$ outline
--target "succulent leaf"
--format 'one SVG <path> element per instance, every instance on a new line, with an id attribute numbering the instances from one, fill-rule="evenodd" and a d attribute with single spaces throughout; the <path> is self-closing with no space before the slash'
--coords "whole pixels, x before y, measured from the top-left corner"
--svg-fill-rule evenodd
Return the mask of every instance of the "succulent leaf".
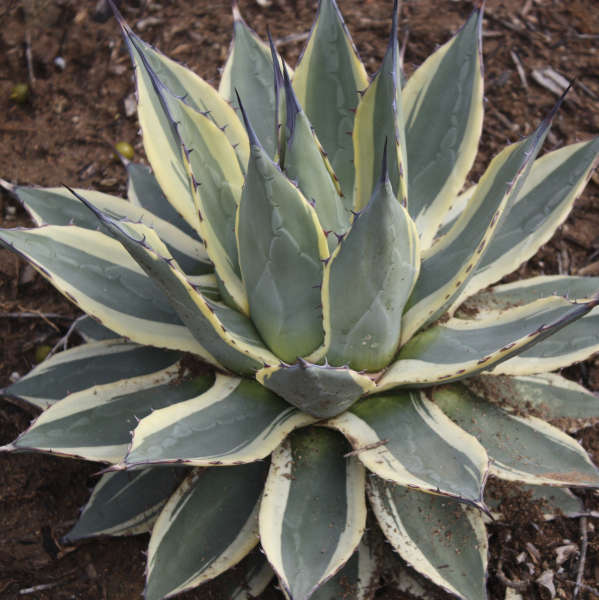
<path id="1" fill-rule="evenodd" d="M 573 300 L 582 300 L 590 298 L 599 291 L 599 277 L 592 277 L 551 275 L 549 276 L 538 276 L 492 287 L 485 291 L 480 292 L 468 299 L 465 306 L 470 313 L 478 314 L 494 310 L 501 310 L 529 303 L 539 299 L 551 296 L 560 296 Z"/>
<path id="2" fill-rule="evenodd" d="M 250 600 L 259 597 L 265 590 L 275 575 L 270 565 L 266 559 L 262 551 L 259 549 L 250 553 L 240 564 L 235 567 L 235 575 L 234 579 L 229 578 L 225 583 L 223 580 L 222 590 L 223 596 L 232 600 Z"/>
<path id="3" fill-rule="evenodd" d="M 320 0 L 316 19 L 307 44 L 295 72 L 293 86 L 300 104 L 306 112 L 340 182 L 345 208 L 349 210 L 353 208 L 354 178 L 353 149 L 351 134 L 354 127 L 354 114 L 358 105 L 359 93 L 368 86 L 368 77 L 355 49 L 335 0 Z"/>
<path id="4" fill-rule="evenodd" d="M 555 373 L 542 373 L 544 374 L 510 377 L 484 374 L 472 379 L 463 381 L 465 385 L 474 392 L 486 398 L 490 401 L 500 402 L 516 411 L 533 411 L 535 415 L 547 420 L 563 418 L 578 419 L 582 420 L 596 417 L 599 413 L 599 396 L 588 391 L 582 386 Z"/>
<path id="5" fill-rule="evenodd" d="M 273 60 L 270 49 L 244 21 L 239 10 L 238 3 L 233 2 L 233 41 L 230 53 L 223 71 L 218 94 L 234 107 L 239 117 L 243 116 L 237 101 L 236 92 L 242 97 L 246 112 L 256 131 L 257 137 L 270 158 L 274 158 L 277 151 L 277 136 L 275 127 L 276 101 L 273 83 Z M 244 169 L 247 161 L 242 165 Z"/>
<path id="6" fill-rule="evenodd" d="M 192 398 L 187 402 L 178 404 L 173 410 L 156 410 L 141 420 L 135 429 L 131 446 L 125 460 L 127 465 L 154 463 L 174 463 L 201 466 L 230 465 L 256 461 L 267 457 L 293 429 L 314 423 L 315 419 L 291 406 L 255 381 L 222 375 L 218 375 L 213 387 L 200 396 Z"/>
<path id="7" fill-rule="evenodd" d="M 60 291 L 72 300 L 84 311 L 99 320 L 109 328 L 137 343 L 195 353 L 210 361 L 209 355 L 183 324 L 157 285 L 150 279 L 117 241 L 102 233 L 73 226 L 47 226 L 32 230 L 0 230 L 0 240 L 31 263 Z"/>
<path id="8" fill-rule="evenodd" d="M 45 409 L 66 396 L 96 386 L 116 382 L 123 379 L 139 377 L 159 372 L 174 365 L 179 361 L 181 354 L 177 352 L 129 343 L 121 338 L 85 344 L 56 354 L 41 363 L 26 375 L 15 383 L 1 391 L 3 395 L 19 398 L 41 409 Z"/>
<path id="9" fill-rule="evenodd" d="M 325 267 L 322 289 L 323 316 L 325 333 L 324 348 L 314 354 L 320 358 L 324 355 L 332 365 L 347 365 L 356 370 L 377 371 L 385 367 L 396 353 L 399 345 L 403 310 L 418 277 L 420 265 L 420 251 L 418 237 L 414 224 L 407 212 L 396 199 L 385 171 L 367 207 L 355 218 L 350 230 L 333 254 Z M 360 293 L 347 294 L 355 285 L 360 285 Z"/>
<path id="10" fill-rule="evenodd" d="M 74 331 L 87 343 L 105 340 L 110 340 L 120 337 L 116 333 L 104 326 L 96 320 L 87 315 L 82 315 L 75 320 L 74 325 Z"/>
<path id="11" fill-rule="evenodd" d="M 436 388 L 432 392 L 435 403 L 464 430 L 475 436 L 485 448 L 490 458 L 490 472 L 500 478 L 534 484 L 587 486 L 596 488 L 599 484 L 599 471 L 592 463 L 586 453 L 577 442 L 560 430 L 535 417 L 512 414 L 474 394 L 460 384 Z"/>
<path id="12" fill-rule="evenodd" d="M 334 576 L 322 585 L 310 596 L 310 600 L 338 600 L 342 599 L 363 600 L 372 600 L 377 587 L 377 579 L 380 574 L 380 557 L 376 555 L 376 550 L 366 538 L 370 537 L 367 530 L 357 549 L 349 560 Z M 285 598 L 289 600 L 289 596 L 282 587 Z"/>
<path id="13" fill-rule="evenodd" d="M 222 131 L 205 115 L 194 111 L 179 100 L 165 92 L 169 106 L 177 122 L 177 133 L 183 145 L 184 162 L 189 178 L 195 205 L 199 213 L 198 230 L 204 241 L 207 253 L 213 263 L 220 282 L 226 291 L 223 297 L 231 296 L 233 307 L 248 315 L 247 299 L 240 274 L 235 233 L 235 220 L 243 183 L 243 175 L 232 150 Z"/>
<path id="14" fill-rule="evenodd" d="M 281 153 L 284 158 L 283 169 L 288 178 L 296 182 L 304 197 L 313 205 L 319 220 L 327 235 L 328 247 L 331 252 L 337 245 L 338 237 L 344 234 L 348 228 L 351 213 L 344 207 L 336 177 L 304 111 L 300 107 L 286 72 L 285 71 L 284 85 L 286 122 L 283 142 L 285 147 Z"/>
<path id="15" fill-rule="evenodd" d="M 541 504 L 540 508 L 543 512 L 543 516 L 546 521 L 552 520 L 560 516 L 565 516 L 573 518 L 582 516 L 585 512 L 584 505 L 580 497 L 576 496 L 567 488 L 563 488 L 552 486 L 535 485 L 525 484 L 520 484 L 515 487 L 516 493 L 521 493 L 527 495 L 532 502 L 537 502 Z M 492 510 L 493 518 L 500 520 L 505 520 L 504 516 L 501 512 L 501 506 L 502 502 L 510 497 L 498 495 L 491 490 L 486 494 L 485 499 L 488 505 Z"/>
<path id="16" fill-rule="evenodd" d="M 263 549 L 286 591 L 295 600 L 308 600 L 319 586 L 334 575 L 351 557 L 358 545 L 366 526 L 365 475 L 363 467 L 355 458 L 345 459 L 344 455 L 349 449 L 343 437 L 336 432 L 322 428 L 311 427 L 294 432 L 274 451 L 260 509 L 260 533 Z"/>
<path id="17" fill-rule="evenodd" d="M 213 87 L 186 67 L 167 57 L 138 37 L 125 22 L 118 11 L 114 11 L 120 26 L 136 69 L 136 78 L 138 97 L 138 115 L 145 143 L 147 137 L 153 137 L 157 132 L 153 127 L 151 106 L 143 106 L 146 100 L 155 102 L 151 88 L 145 88 L 148 82 L 143 67 L 149 67 L 172 93 L 186 101 L 191 107 L 199 112 L 208 113 L 216 125 L 225 129 L 227 137 L 235 150 L 242 168 L 247 164 L 249 149 L 241 122 L 234 110 L 223 96 L 218 93 Z M 146 147 L 146 155 L 150 156 Z M 142 67 L 142 73 L 138 71 Z"/>
<path id="18" fill-rule="evenodd" d="M 448 42 L 431 55 L 410 77 L 402 93 L 407 153 L 409 167 L 408 178 L 409 211 L 417 226 L 423 248 L 430 247 L 437 230 L 451 203 L 462 187 L 475 158 L 482 129 L 483 113 L 482 42 L 481 30 L 483 15 L 483 8 L 477 8 L 462 29 Z"/>
<path id="19" fill-rule="evenodd" d="M 217 366 L 220 364 L 239 373 L 249 374 L 260 368 L 265 361 L 271 363 L 277 360 L 264 346 L 251 321 L 244 315 L 223 304 L 208 300 L 177 267 L 170 256 L 166 247 L 153 231 L 141 224 L 114 220 L 98 211 L 82 197 L 80 198 L 91 210 L 95 212 L 103 225 L 123 246 L 163 291 L 170 300 L 178 314 L 194 336 L 204 344 L 210 357 L 209 361 Z"/>
<path id="20" fill-rule="evenodd" d="M 271 350 L 284 361 L 293 362 L 297 357 L 307 355 L 322 343 L 323 336 L 319 286 L 322 280 L 323 260 L 328 259 L 328 248 L 325 236 L 314 209 L 301 193 L 270 159 L 254 134 L 251 124 L 246 120 L 251 147 L 251 156 L 239 207 L 236 229 L 242 278 L 246 288 L 252 321 Z"/>
<path id="21" fill-rule="evenodd" d="M 399 69 L 399 50 L 397 37 L 399 2 L 395 0 L 391 34 L 389 44 L 380 69 L 363 95 L 356 111 L 353 136 L 355 169 L 354 210 L 359 211 L 366 207 L 378 187 L 380 178 L 380 166 L 383 162 L 385 152 L 389 179 L 394 197 L 407 207 L 408 202 L 407 181 L 407 172 L 408 168 Z"/>
<path id="22" fill-rule="evenodd" d="M 197 231 L 190 226 L 180 215 L 168 201 L 150 168 L 143 164 L 126 161 L 125 166 L 128 174 L 127 189 L 127 197 L 131 204 L 144 208 L 160 218 L 170 223 L 185 234 L 194 238 L 198 237 Z"/>
<path id="23" fill-rule="evenodd" d="M 402 342 L 407 341 L 421 327 L 436 320 L 450 307 L 461 292 L 481 259 L 499 225 L 505 210 L 514 201 L 549 130 L 551 120 L 559 103 L 533 134 L 521 141 L 509 146 L 494 158 L 479 182 L 467 206 L 445 236 L 427 252 L 423 253 L 420 276 L 410 299 L 404 318 Z"/>
<path id="24" fill-rule="evenodd" d="M 131 438 L 131 432 L 136 426 L 137 422 L 153 410 L 181 402 L 203 393 L 211 384 L 212 376 L 198 377 L 177 385 L 173 384 L 179 375 L 179 368 L 175 365 L 160 372 L 88 388 L 70 395 L 54 404 L 40 415 L 29 429 L 19 436 L 12 444 L 13 449 L 34 449 L 60 455 L 72 456 L 88 460 L 112 463 L 120 462 L 126 454 Z"/>
<path id="25" fill-rule="evenodd" d="M 318 418 L 326 418 L 336 416 L 348 408 L 367 391 L 374 390 L 375 384 L 370 378 L 346 367 L 332 367 L 328 365 L 316 365 L 299 359 L 296 364 L 267 367 L 257 372 L 256 377 L 261 384 L 273 391 L 290 403 L 305 412 Z"/>
<path id="26" fill-rule="evenodd" d="M 419 393 L 410 391 L 374 396 L 361 400 L 340 416 L 326 422 L 326 425 L 339 430 L 346 436 L 354 448 L 354 452 L 367 469 L 378 476 L 395 483 L 431 492 L 452 496 L 482 507 L 482 492 L 487 473 L 488 461 L 484 448 L 473 437 L 454 425 L 436 406 Z M 424 446 L 417 441 L 423 439 L 428 441 Z"/>
<path id="27" fill-rule="evenodd" d="M 150 531 L 161 509 L 180 483 L 184 469 L 148 468 L 135 471 L 105 473 L 95 487 L 91 497 L 74 527 L 63 538 L 70 544 L 86 538 L 102 535 L 118 536 L 133 535 Z"/>
<path id="28" fill-rule="evenodd" d="M 115 196 L 91 190 L 74 190 L 80 195 L 85 195 L 94 205 L 114 218 L 138 221 L 154 229 L 185 272 L 196 275 L 211 272 L 213 268 L 202 243 L 193 232 L 189 234 L 145 209 Z M 98 220 L 67 188 L 39 188 L 17 187 L 15 191 L 37 225 L 67 225 L 71 224 L 88 229 L 98 229 Z"/>
<path id="29" fill-rule="evenodd" d="M 198 471 L 190 474 L 169 500 L 160 515 L 153 530 L 148 550 L 148 567 L 145 600 L 159 600 L 197 586 L 217 576 L 242 560 L 258 543 L 258 507 L 268 466 L 261 461 L 246 465 Z"/>
<path id="30" fill-rule="evenodd" d="M 546 243 L 571 210 L 574 202 L 584 188 L 591 172 L 599 160 L 599 137 L 590 141 L 570 145 L 545 155 L 534 162 L 529 175 L 512 205 L 507 207 L 505 216 L 476 269 L 474 275 L 469 281 L 454 305 L 458 306 L 467 297 L 495 282 L 514 270 L 514 265 L 522 263 L 532 257 L 542 245 Z"/>
<path id="31" fill-rule="evenodd" d="M 554 370 L 584 359 L 599 350 L 599 344 L 596 333 L 599 322 L 599 310 L 596 306 L 579 320 L 569 324 L 535 346 L 525 349 L 516 357 L 496 366 L 493 370 L 494 374 L 517 375 L 525 375 Z M 599 286 L 599 277 L 543 276 L 497 286 L 486 292 L 480 293 L 468 300 L 467 305 L 484 315 L 493 315 L 493 310 L 533 302 L 535 298 L 556 294 L 577 299 L 591 308 L 597 302 Z M 592 298 L 584 302 L 584 298 Z"/>
<path id="32" fill-rule="evenodd" d="M 394 549 L 409 565 L 448 592 L 464 600 L 485 599 L 487 595 L 485 590 L 488 546 L 486 530 L 479 511 L 449 498 L 430 494 L 422 494 L 404 487 L 391 484 L 373 476 L 369 481 L 368 489 L 370 502 L 381 528 Z"/>
<path id="33" fill-rule="evenodd" d="M 481 371 L 495 367 L 494 372 L 503 374 L 505 366 L 496 366 L 515 355 L 543 357 L 543 350 L 534 350 L 534 345 L 545 343 L 550 347 L 555 347 L 554 338 L 570 324 L 590 313 L 590 319 L 594 318 L 595 311 L 591 312 L 598 303 L 597 299 L 574 303 L 560 297 L 549 297 L 500 312 L 491 312 L 474 320 L 451 319 L 445 323 L 434 326 L 412 338 L 401 350 L 396 361 L 390 367 L 378 383 L 378 388 L 382 390 L 397 386 L 426 386 L 453 381 L 469 377 Z M 589 336 L 588 332 L 582 340 L 597 345 L 596 336 Z M 572 340 L 570 348 L 575 347 L 580 338 Z M 516 366 L 523 359 L 518 356 L 515 360 Z M 564 342 L 560 342 L 557 347 L 562 351 Z M 551 336 L 551 340 L 542 341 Z"/>

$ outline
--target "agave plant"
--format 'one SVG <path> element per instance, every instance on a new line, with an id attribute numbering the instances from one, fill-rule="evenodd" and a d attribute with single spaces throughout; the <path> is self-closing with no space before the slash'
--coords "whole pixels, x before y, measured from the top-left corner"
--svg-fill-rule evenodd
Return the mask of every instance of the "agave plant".
<path id="1" fill-rule="evenodd" d="M 367 500 L 389 544 L 411 567 L 448 592 L 467 600 L 485 599 L 487 552 L 484 486 L 488 475 L 532 485 L 541 498 L 549 486 L 599 487 L 599 472 L 575 440 L 542 419 L 599 415 L 597 396 L 552 371 L 599 351 L 597 277 L 538 277 L 486 289 L 533 255 L 563 221 L 589 177 L 599 154 L 599 137 L 538 156 L 557 106 L 531 135 L 499 152 L 475 186 L 465 186 L 481 133 L 483 110 L 481 47 L 482 6 L 477 6 L 463 28 L 404 81 L 397 39 L 397 1 L 394 8 L 389 45 L 378 72 L 369 80 L 333 0 L 321 0 L 309 40 L 295 72 L 248 27 L 234 5 L 234 40 L 218 91 L 135 35 L 117 13 L 135 67 L 139 117 L 146 154 L 153 170 L 128 162 L 128 200 L 93 191 L 10 186 L 39 228 L 2 230 L 0 237 L 88 315 L 76 325 L 87 343 L 52 356 L 3 392 L 44 411 L 6 450 L 44 452 L 109 463 L 68 540 L 150 531 L 146 599 L 166 598 L 212 579 L 248 557 L 231 599 L 256 597 L 275 574 L 286 597 L 296 600 L 367 599 L 373 596 L 378 570 L 374 543 L 366 536 Z M 264 554 L 251 552 L 260 543 Z"/>

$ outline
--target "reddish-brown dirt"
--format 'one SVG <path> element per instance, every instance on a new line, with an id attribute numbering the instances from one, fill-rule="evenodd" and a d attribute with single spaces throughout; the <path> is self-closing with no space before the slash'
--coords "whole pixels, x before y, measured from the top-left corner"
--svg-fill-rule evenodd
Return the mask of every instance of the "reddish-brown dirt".
<path id="1" fill-rule="evenodd" d="M 125 174 L 113 156 L 112 145 L 125 140 L 135 147 L 137 161 L 144 159 L 135 116 L 126 116 L 125 102 L 133 92 L 132 71 L 114 19 L 101 23 L 94 19 L 96 0 L 14 0 L 0 6 L 0 177 L 14 182 L 49 185 L 71 184 L 124 195 Z M 39 455 L 0 455 L 0 598 L 122 600 L 139 597 L 142 592 L 146 536 L 95 541 L 73 548 L 62 548 L 57 541 L 77 518 L 78 508 L 86 502 L 98 465 Z M 544 149 L 550 149 L 599 134 L 599 13 L 595 0 L 487 0 L 485 25 L 486 119 L 480 154 L 472 176 L 474 181 L 498 149 L 530 132 L 556 101 L 556 95 L 532 80 L 532 69 L 548 67 L 577 82 L 558 115 Z M 56 342 L 77 311 L 26 264 L 3 248 L 0 252 L 0 387 L 33 367 L 35 348 Z M 232 21 L 229 1 L 185 0 L 123 0 L 122 10 L 129 21 L 144 38 L 215 84 L 228 51 Z M 524 583 L 524 599 L 544 599 L 550 597 L 535 580 L 547 569 L 557 570 L 555 548 L 569 540 L 580 547 L 581 534 L 578 520 L 559 519 L 545 524 L 537 506 L 520 496 L 503 507 L 509 519 L 489 527 L 491 547 L 488 592 L 492 600 L 504 600 L 506 578 Z M 519 268 L 513 277 L 560 273 L 599 275 L 599 180 L 596 174 L 565 224 L 531 261 Z M 453 33 L 470 13 L 472 2 L 459 0 L 420 0 L 402 5 L 402 37 L 409 35 L 405 61 L 408 74 Z M 369 73 L 375 71 L 386 48 L 391 0 L 340 0 L 340 5 Z M 267 8 L 251 0 L 242 0 L 241 7 L 248 22 L 263 36 L 268 25 L 276 41 L 309 30 L 316 3 L 304 0 L 273 0 Z M 588 548 L 580 597 L 599 597 L 599 539 L 595 535 L 596 519 L 588 519 Z M 0 400 L 0 444 L 8 443 L 26 428 L 32 416 L 9 403 Z M 580 555 L 574 552 L 554 581 L 558 598 L 572 599 Z M 32 65 L 36 79 L 30 99 L 18 105 L 8 98 L 15 83 L 28 81 L 26 40 L 31 39 Z M 567 369 L 565 375 L 599 391 L 599 361 L 595 359 Z M 26 214 L 5 194 L 0 197 L 0 223 L 4 228 L 28 224 Z M 599 430 L 595 425 L 576 435 L 599 465 Z M 303 43 L 287 40 L 279 48 L 291 65 L 295 64 Z M 185 594 L 184 598 L 222 599 L 216 584 Z M 409 598 L 393 589 L 388 577 L 375 597 L 387 600 Z M 599 510 L 598 495 L 591 491 L 581 494 L 588 510 Z M 18 313 L 50 313 L 59 317 L 18 317 Z M 264 600 L 281 597 L 273 586 L 263 596 Z M 447 597 L 427 587 L 431 600 Z M 64 69 L 57 68 L 55 58 L 64 59 Z M 503 576 L 498 575 L 498 560 L 502 561 Z M 518 65 L 525 73 L 525 83 L 518 74 Z M 520 553 L 527 552 L 525 561 L 518 562 Z"/>

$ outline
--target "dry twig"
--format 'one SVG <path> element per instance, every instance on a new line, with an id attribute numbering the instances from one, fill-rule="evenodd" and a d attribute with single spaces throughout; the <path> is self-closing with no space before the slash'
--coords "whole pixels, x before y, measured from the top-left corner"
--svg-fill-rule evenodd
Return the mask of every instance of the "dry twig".
<path id="1" fill-rule="evenodd" d="M 587 517 L 580 517 L 581 543 L 581 551 L 575 587 L 573 594 L 573 598 L 577 598 L 582 585 L 582 580 L 584 573 L 588 543 L 587 522 Z"/>

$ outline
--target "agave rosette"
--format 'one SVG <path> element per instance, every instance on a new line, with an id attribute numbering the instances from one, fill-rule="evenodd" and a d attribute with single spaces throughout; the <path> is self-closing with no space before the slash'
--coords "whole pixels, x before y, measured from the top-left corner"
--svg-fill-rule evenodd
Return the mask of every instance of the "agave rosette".
<path id="1" fill-rule="evenodd" d="M 293 600 L 373 597 L 378 569 L 372 542 L 365 537 L 367 498 L 386 539 L 407 563 L 446 591 L 466 600 L 484 599 L 487 562 L 484 486 L 489 474 L 530 485 L 542 495 L 547 486 L 599 486 L 599 472 L 575 440 L 540 418 L 584 418 L 599 414 L 597 396 L 552 371 L 599 351 L 597 277 L 537 277 L 485 290 L 534 254 L 564 220 L 597 162 L 599 138 L 567 146 L 537 158 L 555 110 L 528 136 L 496 155 L 477 184 L 462 192 L 475 157 L 483 120 L 481 41 L 482 7 L 477 7 L 463 27 L 404 82 L 397 40 L 397 2 L 388 49 L 378 72 L 369 80 L 333 0 L 321 0 L 316 21 L 295 72 L 249 29 L 234 6 L 234 42 L 218 91 L 141 40 L 119 19 L 135 66 L 141 130 L 151 169 L 129 162 L 128 201 L 95 191 L 11 187 L 40 227 L 1 231 L 2 242 L 25 258 L 89 316 L 77 325 L 87 343 L 51 357 L 3 392 L 44 410 L 31 427 L 6 449 L 51 452 L 115 465 L 100 480 L 68 540 L 151 531 L 145 598 L 159 600 L 211 580 L 244 559 L 244 585 L 230 591 L 233 599 L 256 597 L 276 573 L 285 595 Z M 265 555 L 251 552 L 260 543 Z"/>

